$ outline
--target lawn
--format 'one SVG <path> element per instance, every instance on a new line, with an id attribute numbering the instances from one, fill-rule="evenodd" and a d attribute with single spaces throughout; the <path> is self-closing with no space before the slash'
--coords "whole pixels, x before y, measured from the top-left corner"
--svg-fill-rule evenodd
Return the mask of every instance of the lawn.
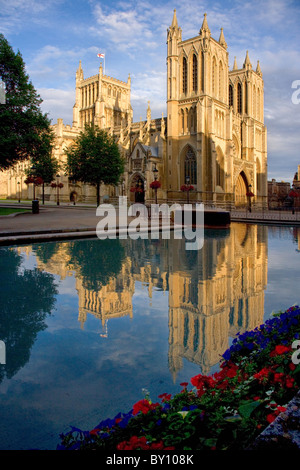
<path id="1" fill-rule="evenodd" d="M 9 215 L 13 213 L 17 213 L 22 212 L 20 213 L 28 212 L 28 209 L 15 208 L 1 207 L 0 208 L 0 216 L 7 215 Z"/>

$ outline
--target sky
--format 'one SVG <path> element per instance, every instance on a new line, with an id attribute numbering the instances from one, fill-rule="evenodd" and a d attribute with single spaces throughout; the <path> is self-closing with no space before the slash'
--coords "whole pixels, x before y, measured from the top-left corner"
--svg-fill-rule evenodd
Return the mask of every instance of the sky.
<path id="1" fill-rule="evenodd" d="M 230 70 L 236 55 L 238 67 L 242 68 L 247 49 L 254 70 L 259 59 L 263 75 L 265 94 L 265 122 L 268 134 L 268 179 L 292 182 L 300 161 L 300 0 L 175 0 L 171 1 L 151 0 L 112 1 L 106 0 L 0 0 L 0 30 L 14 50 L 21 52 L 30 79 L 43 100 L 42 107 L 54 124 L 62 117 L 65 124 L 72 124 L 72 111 L 75 100 L 75 74 L 81 59 L 85 79 L 97 74 L 102 60 L 106 75 L 125 81 L 131 76 L 131 101 L 134 121 L 145 120 L 149 100 L 152 118 L 166 117 L 166 76 L 167 30 L 171 24 L 175 8 L 183 40 L 199 35 L 205 12 L 212 37 L 218 40 L 222 26 L 228 47 Z M 98 53 L 105 53 L 105 61 L 96 57 Z"/>

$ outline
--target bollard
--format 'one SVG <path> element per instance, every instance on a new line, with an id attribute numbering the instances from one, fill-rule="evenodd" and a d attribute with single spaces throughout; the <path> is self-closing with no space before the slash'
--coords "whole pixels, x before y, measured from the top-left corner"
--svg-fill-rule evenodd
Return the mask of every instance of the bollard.
<path id="1" fill-rule="evenodd" d="M 33 200 L 32 203 L 32 213 L 34 214 L 38 214 L 39 212 L 39 200 Z"/>

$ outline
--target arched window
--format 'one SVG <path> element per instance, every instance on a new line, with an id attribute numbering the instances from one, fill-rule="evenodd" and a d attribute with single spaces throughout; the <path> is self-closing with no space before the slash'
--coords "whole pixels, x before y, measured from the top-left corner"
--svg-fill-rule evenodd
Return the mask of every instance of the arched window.
<path id="1" fill-rule="evenodd" d="M 233 88 L 231 84 L 229 86 L 229 106 L 233 106 Z"/>
<path id="2" fill-rule="evenodd" d="M 240 114 L 242 114 L 242 87 L 240 83 L 238 83 L 237 88 L 237 112 Z"/>
<path id="3" fill-rule="evenodd" d="M 212 91 L 213 95 L 217 96 L 217 66 L 215 57 L 213 57 L 212 68 Z"/>
<path id="4" fill-rule="evenodd" d="M 223 66 L 221 60 L 219 63 L 219 98 L 220 100 L 223 99 Z"/>
<path id="5" fill-rule="evenodd" d="M 259 121 L 260 117 L 260 90 L 258 87 L 257 92 L 257 100 L 256 113 L 256 117 Z"/>
<path id="6" fill-rule="evenodd" d="M 183 93 L 187 94 L 187 61 L 185 57 L 183 58 L 182 67 L 182 89 Z"/>
<path id="7" fill-rule="evenodd" d="M 189 179 L 190 184 L 197 184 L 197 167 L 196 158 L 195 154 L 193 150 L 189 145 L 188 147 L 185 158 L 184 167 L 184 177 L 185 179 L 184 184 L 186 181 L 188 177 Z"/>
<path id="8" fill-rule="evenodd" d="M 244 110 L 247 115 L 248 113 L 248 99 L 247 94 L 248 96 L 247 89 L 247 83 L 245 80 L 244 85 L 244 98 L 245 108 Z"/>
<path id="9" fill-rule="evenodd" d="M 201 57 L 201 91 L 204 91 L 204 79 L 205 69 L 204 58 L 204 54 L 202 50 Z"/>
<path id="10" fill-rule="evenodd" d="M 196 92 L 197 92 L 198 86 L 198 63 L 196 55 L 194 53 L 193 58 L 193 91 Z"/>

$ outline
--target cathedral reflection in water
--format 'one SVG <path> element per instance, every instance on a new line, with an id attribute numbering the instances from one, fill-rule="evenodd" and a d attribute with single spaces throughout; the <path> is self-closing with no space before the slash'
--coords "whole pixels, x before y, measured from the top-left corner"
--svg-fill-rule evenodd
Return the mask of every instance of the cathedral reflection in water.
<path id="1" fill-rule="evenodd" d="M 85 252 L 85 240 L 38 245 L 25 248 L 19 248 L 19 252 L 35 253 L 39 269 L 58 275 L 62 279 L 68 276 L 75 276 L 78 295 L 78 319 L 83 329 L 89 313 L 102 322 L 103 336 L 107 335 L 108 320 L 125 316 L 134 317 L 133 298 L 135 291 L 135 283 L 140 282 L 147 286 L 149 298 L 154 288 L 168 292 L 169 342 L 168 362 L 170 372 L 175 378 L 185 359 L 200 366 L 202 373 L 208 373 L 213 366 L 219 362 L 220 357 L 229 345 L 230 338 L 241 332 L 255 327 L 263 322 L 264 310 L 264 291 L 267 284 L 268 242 L 267 227 L 263 226 L 232 223 L 229 230 L 205 230 L 204 247 L 198 251 L 185 251 L 185 240 L 153 240 L 107 240 L 107 246 L 101 245 L 104 241 L 94 240 L 93 249 Z M 111 247 L 108 254 L 106 249 L 111 241 Z"/>

